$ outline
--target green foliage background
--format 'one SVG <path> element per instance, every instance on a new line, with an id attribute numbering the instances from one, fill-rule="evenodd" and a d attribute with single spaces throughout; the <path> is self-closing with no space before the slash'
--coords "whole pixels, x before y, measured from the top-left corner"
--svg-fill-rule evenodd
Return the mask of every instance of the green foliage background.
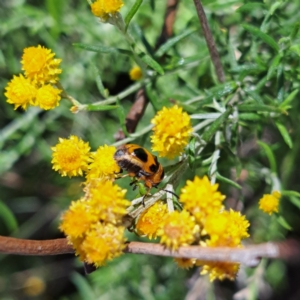
<path id="1" fill-rule="evenodd" d="M 242 208 L 251 224 L 249 244 L 298 236 L 300 231 L 299 204 L 299 193 L 290 191 L 299 191 L 299 150 L 300 146 L 299 115 L 299 66 L 300 44 L 299 31 L 300 3 L 296 1 L 251 1 L 219 0 L 203 2 L 226 74 L 226 84 L 218 83 L 199 24 L 193 1 L 180 1 L 173 34 L 179 40 L 172 45 L 165 45 L 164 54 L 156 58 L 164 68 L 165 75 L 156 77 L 152 85 L 147 87 L 147 94 L 151 101 L 138 127 L 137 132 L 148 125 L 156 110 L 170 105 L 169 99 L 178 100 L 187 112 L 196 114 L 217 112 L 213 100 L 232 106 L 238 114 L 238 121 L 232 124 L 232 135 L 221 144 L 221 157 L 218 163 L 218 172 L 224 177 L 234 179 L 243 189 L 236 189 L 225 181 L 221 181 L 221 191 L 229 196 L 226 203 L 228 207 Z M 111 95 L 115 95 L 132 85 L 128 73 L 134 62 L 132 58 L 114 51 L 102 52 L 99 47 L 128 49 L 128 45 L 121 34 L 112 25 L 99 23 L 92 15 L 86 1 L 71 1 L 49 0 L 41 1 L 3 0 L 0 4 L 0 91 L 0 170 L 0 235 L 34 239 L 48 239 L 62 237 L 57 228 L 61 211 L 67 208 L 70 201 L 78 199 L 80 194 L 79 179 L 62 178 L 51 170 L 51 147 L 57 143 L 58 138 L 75 134 L 89 142 L 93 150 L 105 143 L 114 143 L 114 135 L 120 127 L 120 121 L 115 111 L 98 111 L 73 114 L 69 111 L 71 104 L 64 100 L 54 111 L 42 112 L 35 108 L 14 111 L 12 106 L 6 103 L 4 88 L 13 75 L 21 72 L 20 59 L 24 48 L 40 44 L 52 49 L 62 61 L 63 72 L 60 81 L 68 93 L 83 103 L 93 103 L 102 99 L 95 80 L 99 75 Z M 242 269 L 236 282 L 209 284 L 206 278 L 197 279 L 198 271 L 177 269 L 171 259 L 133 255 L 125 255 L 84 278 L 82 264 L 70 255 L 58 257 L 21 257 L 0 255 L 0 299 L 30 299 L 24 293 L 23 285 L 27 277 L 35 274 L 46 282 L 46 291 L 34 299 L 184 299 L 187 294 L 194 299 L 231 299 L 233 294 L 244 288 L 244 299 L 294 299 L 300 294 L 298 283 L 300 276 L 295 266 L 278 261 L 264 261 L 256 270 Z M 144 1 L 131 23 L 130 32 L 141 48 L 150 55 L 154 53 L 154 46 L 161 31 L 166 1 Z M 257 203 L 262 194 L 271 192 L 271 175 L 280 181 L 284 195 L 282 199 L 279 216 L 267 216 L 258 210 Z M 196 174 L 205 175 L 208 167 L 196 159 L 195 169 L 182 177 L 181 186 Z M 126 115 L 134 99 L 134 93 L 120 101 Z M 74 46 L 74 42 L 97 46 L 99 51 L 93 52 Z M 143 135 L 134 142 L 150 148 L 149 135 Z M 212 139 L 200 160 L 208 158 L 214 149 Z M 124 17 L 134 1 L 127 0 L 121 12 Z M 151 52 L 143 41 L 145 38 L 152 47 Z M 123 186 L 128 188 L 128 182 L 124 181 Z M 163 165 L 170 163 L 162 160 Z"/>

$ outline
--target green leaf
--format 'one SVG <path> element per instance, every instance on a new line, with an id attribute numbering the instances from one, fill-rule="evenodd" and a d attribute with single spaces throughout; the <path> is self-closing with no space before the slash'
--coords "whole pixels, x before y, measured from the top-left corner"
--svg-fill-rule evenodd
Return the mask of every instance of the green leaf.
<path id="1" fill-rule="evenodd" d="M 198 97 L 194 97 L 193 99 L 188 100 L 186 104 L 196 103 L 199 102 L 199 106 L 195 109 L 199 109 L 205 105 L 212 103 L 213 99 L 218 100 L 223 97 L 227 96 L 235 92 L 238 87 L 237 83 L 233 81 L 223 84 L 219 85 L 208 90 L 205 92 L 209 95 L 207 97 L 203 97 L 202 95 Z"/>
<path id="2" fill-rule="evenodd" d="M 152 58 L 148 55 L 143 53 L 144 54 L 140 54 L 139 56 L 143 62 L 144 62 L 153 69 L 161 75 L 165 74 L 164 73 L 164 71 L 162 67 Z"/>
<path id="3" fill-rule="evenodd" d="M 102 45 L 95 46 L 82 43 L 73 43 L 73 46 L 77 48 L 83 49 L 89 51 L 100 53 L 110 54 L 113 53 L 122 54 L 132 56 L 132 52 L 128 50 L 124 49 L 115 48 L 111 47 L 107 47 Z"/>
<path id="4" fill-rule="evenodd" d="M 244 90 L 247 95 L 248 95 L 260 105 L 264 105 L 263 99 L 262 98 L 256 91 L 252 90 L 244 89 L 246 90 Z"/>
<path id="5" fill-rule="evenodd" d="M 285 126 L 282 124 L 278 122 L 276 122 L 276 125 L 282 136 L 285 142 L 289 147 L 290 148 L 292 148 L 293 147 L 293 143 L 291 138 Z"/>
<path id="6" fill-rule="evenodd" d="M 155 54 L 156 57 L 160 57 L 163 55 L 171 48 L 177 43 L 191 34 L 197 30 L 194 29 L 189 29 L 185 31 L 177 36 L 171 38 L 158 49 Z"/>
<path id="7" fill-rule="evenodd" d="M 238 115 L 238 116 L 240 120 L 249 121 L 256 121 L 261 120 L 261 116 L 255 113 L 242 113 Z"/>
<path id="8" fill-rule="evenodd" d="M 251 25 L 245 24 L 243 24 L 242 27 L 246 30 L 251 33 L 255 36 L 263 41 L 271 47 L 277 52 L 279 51 L 279 47 L 275 40 L 271 37 L 265 33 L 263 32 L 259 29 Z"/>
<path id="9" fill-rule="evenodd" d="M 5 203 L 0 200 L 0 218 L 6 226 L 8 228 L 9 232 L 13 232 L 14 231 L 18 228 L 18 224 L 16 219 L 14 215 L 10 209 L 5 205 Z"/>
<path id="10" fill-rule="evenodd" d="M 277 169 L 275 157 L 272 150 L 269 145 L 261 141 L 257 141 L 258 145 L 263 149 L 269 161 L 271 171 L 275 173 L 276 173 L 276 169 Z"/>
<path id="11" fill-rule="evenodd" d="M 300 199 L 300 193 L 296 191 L 290 190 L 284 190 L 279 192 L 284 196 L 288 196 L 289 197 L 293 196 L 294 197 L 299 197 Z"/>
<path id="12" fill-rule="evenodd" d="M 126 32 L 129 25 L 130 22 L 138 10 L 141 5 L 143 1 L 144 0 L 136 0 L 134 4 L 129 11 L 125 17 L 125 23 L 126 25 L 125 30 Z"/>
<path id="13" fill-rule="evenodd" d="M 117 105 L 101 105 L 101 104 L 94 106 L 96 105 L 91 104 L 89 105 L 87 105 L 87 110 L 90 111 L 104 111 L 116 109 L 120 106 Z"/>
<path id="14" fill-rule="evenodd" d="M 252 2 L 254 3 L 247 3 L 239 7 L 236 11 L 237 12 L 254 12 L 252 11 L 256 9 L 260 9 L 260 10 L 265 8 L 266 6 L 265 4 L 257 2 Z"/>
<path id="15" fill-rule="evenodd" d="M 77 288 L 80 294 L 82 299 L 91 300 L 97 299 L 92 287 L 89 283 L 87 279 L 78 273 L 76 273 L 74 272 L 71 277 L 71 280 L 73 283 Z"/>
<path id="16" fill-rule="evenodd" d="M 273 60 L 271 66 L 270 66 L 267 74 L 267 78 L 268 80 L 272 77 L 276 70 L 278 66 L 281 61 L 282 56 L 280 55 L 282 54 L 278 54 Z"/>
<path id="17" fill-rule="evenodd" d="M 96 83 L 99 91 L 101 95 L 105 98 L 109 97 L 108 96 L 108 93 L 106 89 L 104 87 L 99 70 L 98 69 L 93 63 L 92 66 L 95 76 Z"/>
<path id="18" fill-rule="evenodd" d="M 277 219 L 278 222 L 281 226 L 290 231 L 291 229 L 292 231 L 292 228 L 288 223 L 283 217 L 284 216 L 279 216 Z"/>
<path id="19" fill-rule="evenodd" d="M 187 148 L 188 161 L 189 165 L 192 170 L 194 169 L 195 160 L 196 156 L 196 138 L 194 137 L 193 136 L 190 140 L 190 141 Z"/>
<path id="20" fill-rule="evenodd" d="M 290 196 L 289 198 L 291 203 L 297 207 L 299 210 L 300 208 L 300 199 L 296 197 L 300 197 L 299 196 L 295 197 L 294 196 Z"/>
<path id="21" fill-rule="evenodd" d="M 234 187 L 241 190 L 242 188 L 239 184 L 233 181 L 232 180 L 221 175 L 217 172 L 216 174 L 216 178 L 220 181 L 233 186 Z"/>
<path id="22" fill-rule="evenodd" d="M 118 106 L 118 110 L 117 110 L 120 123 L 122 129 L 126 137 L 130 136 L 129 135 L 128 130 L 127 132 L 126 121 L 126 115 L 124 111 L 124 109 L 122 105 L 120 105 L 119 99 L 117 99 L 117 103 L 119 107 Z"/>
<path id="23" fill-rule="evenodd" d="M 216 119 L 208 129 L 208 130 L 205 131 L 202 136 L 202 139 L 207 142 L 211 139 L 218 129 L 227 121 L 229 116 L 232 112 L 232 107 L 229 107 L 220 117 Z"/>
<path id="24" fill-rule="evenodd" d="M 279 106 L 279 108 L 285 109 L 294 99 L 297 94 L 298 94 L 299 90 L 300 89 L 296 89 L 290 93 L 283 101 Z"/>
<path id="25" fill-rule="evenodd" d="M 261 112 L 276 112 L 283 113 L 282 109 L 278 108 L 279 107 L 274 107 L 266 105 L 250 104 L 242 104 L 238 106 L 238 110 L 241 111 L 247 111 L 252 112 L 250 111 Z"/>

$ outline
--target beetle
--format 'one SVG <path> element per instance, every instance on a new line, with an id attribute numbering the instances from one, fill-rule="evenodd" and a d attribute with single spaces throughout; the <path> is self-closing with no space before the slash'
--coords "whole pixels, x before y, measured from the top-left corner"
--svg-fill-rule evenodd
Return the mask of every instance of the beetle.
<path id="1" fill-rule="evenodd" d="M 138 180 L 142 180 L 149 191 L 153 187 L 157 187 L 164 177 L 164 170 L 161 164 L 158 162 L 157 157 L 152 154 L 147 150 L 139 145 L 133 144 L 125 144 L 118 149 L 115 153 L 114 158 L 119 167 L 127 171 L 130 177 L 134 177 Z"/>

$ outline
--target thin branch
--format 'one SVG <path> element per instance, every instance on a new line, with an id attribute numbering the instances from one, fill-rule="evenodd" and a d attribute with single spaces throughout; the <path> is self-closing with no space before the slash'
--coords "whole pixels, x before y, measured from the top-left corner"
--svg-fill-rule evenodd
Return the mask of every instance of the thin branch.
<path id="1" fill-rule="evenodd" d="M 148 100 L 145 94 L 145 92 L 144 87 L 137 92 L 135 101 L 131 108 L 126 117 L 126 123 L 125 123 L 128 133 L 134 133 L 139 122 L 139 121 L 142 117 L 143 116 L 148 103 Z M 114 136 L 116 141 L 119 141 L 125 139 L 125 135 L 121 128 Z"/>
<path id="2" fill-rule="evenodd" d="M 273 258 L 290 260 L 294 262 L 300 260 L 300 241 L 296 240 L 289 240 L 281 242 L 272 242 L 255 245 L 247 246 L 243 248 L 233 248 L 223 247 L 215 248 L 196 246 L 191 246 L 181 247 L 175 251 L 168 250 L 161 244 L 138 242 L 129 242 L 124 250 L 125 253 L 142 254 L 162 256 L 173 257 L 194 258 L 205 261 L 215 261 L 238 262 L 252 267 L 257 266 L 261 258 Z M 60 239 L 39 241 L 35 240 L 28 240 L 8 237 L 0 236 L 0 253 L 23 255 L 34 255 L 39 256 L 65 254 L 74 252 L 73 248 L 68 243 L 67 239 Z"/>
<path id="3" fill-rule="evenodd" d="M 200 0 L 193 0 L 195 5 L 200 23 L 202 27 L 203 33 L 208 47 L 213 64 L 215 68 L 218 79 L 221 83 L 225 82 L 225 77 L 224 72 L 219 55 L 219 54 L 216 47 L 215 42 L 209 27 L 208 23 L 202 4 Z"/>
<path id="4" fill-rule="evenodd" d="M 157 40 L 155 48 L 157 49 L 169 39 L 173 34 L 173 27 L 175 20 L 177 10 L 179 2 L 179 0 L 168 0 L 166 6 L 166 11 L 165 11 L 163 27 L 162 26 L 161 34 Z"/>

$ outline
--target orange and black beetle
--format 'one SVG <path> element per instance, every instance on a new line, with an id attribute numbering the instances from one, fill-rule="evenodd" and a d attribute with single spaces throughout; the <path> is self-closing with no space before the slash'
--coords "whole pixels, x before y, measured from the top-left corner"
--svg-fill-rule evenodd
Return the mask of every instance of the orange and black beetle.
<path id="1" fill-rule="evenodd" d="M 153 187 L 157 187 L 159 183 L 163 180 L 164 176 L 164 170 L 162 166 L 158 161 L 156 156 L 152 155 L 149 151 L 136 144 L 127 144 L 120 147 L 114 154 L 114 158 L 120 168 L 126 170 L 130 176 L 137 178 L 135 179 L 144 181 L 145 185 L 149 190 Z"/>

